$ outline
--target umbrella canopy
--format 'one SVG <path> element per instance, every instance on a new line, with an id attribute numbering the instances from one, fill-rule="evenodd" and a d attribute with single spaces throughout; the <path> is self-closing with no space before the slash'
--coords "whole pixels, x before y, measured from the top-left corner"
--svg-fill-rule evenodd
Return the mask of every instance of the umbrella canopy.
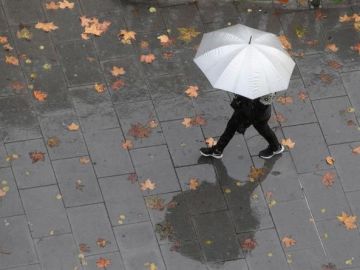
<path id="1" fill-rule="evenodd" d="M 239 24 L 204 34 L 195 57 L 194 61 L 203 72 L 214 88 L 220 89 L 232 92 L 246 97 L 252 99 L 279 91 L 287 89 L 295 63 L 291 58 L 283 47 L 277 36 L 271 33 L 265 32 L 245 26 L 245 25 Z"/>

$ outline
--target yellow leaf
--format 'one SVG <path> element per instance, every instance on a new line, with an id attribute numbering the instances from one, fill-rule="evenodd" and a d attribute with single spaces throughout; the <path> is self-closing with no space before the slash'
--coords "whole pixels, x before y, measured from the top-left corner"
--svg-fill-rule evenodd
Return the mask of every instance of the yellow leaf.
<path id="1" fill-rule="evenodd" d="M 101 83 L 95 83 L 95 87 L 94 85 L 95 90 L 99 93 L 103 93 L 105 90 L 105 85 Z"/>
<path id="2" fill-rule="evenodd" d="M 143 62 L 148 63 L 152 63 L 155 59 L 155 55 L 151 53 L 146 55 L 141 55 L 140 57 L 140 61 Z"/>
<path id="3" fill-rule="evenodd" d="M 186 43 L 190 42 L 193 38 L 197 37 L 200 33 L 199 31 L 198 33 L 194 27 L 190 27 L 188 28 L 178 28 L 178 30 L 180 34 L 178 38 L 179 39 L 186 42 Z"/>
<path id="4" fill-rule="evenodd" d="M 249 176 L 250 180 L 254 181 L 259 179 L 263 174 L 264 176 L 264 168 L 257 168 L 253 166 L 250 167 L 250 172 L 248 176 Z"/>
<path id="5" fill-rule="evenodd" d="M 145 180 L 144 182 L 140 183 L 141 187 L 141 190 L 145 191 L 146 190 L 154 190 L 156 188 L 156 184 L 149 179 Z"/>
<path id="6" fill-rule="evenodd" d="M 5 56 L 5 62 L 8 64 L 14 65 L 18 66 L 19 64 L 19 59 L 17 57 L 13 56 Z"/>
<path id="7" fill-rule="evenodd" d="M 144 266 L 145 266 L 149 269 L 147 270 L 158 270 L 158 269 L 156 265 L 157 264 L 151 263 L 145 263 Z"/>
<path id="8" fill-rule="evenodd" d="M 46 32 L 50 32 L 57 29 L 59 28 L 52 22 L 47 23 L 39 22 L 35 25 L 36 30 L 37 29 L 40 29 Z"/>
<path id="9" fill-rule="evenodd" d="M 161 35 L 156 38 L 159 39 L 161 44 L 165 44 L 169 42 L 170 40 L 168 36 L 164 34 L 165 35 Z"/>
<path id="10" fill-rule="evenodd" d="M 119 34 L 118 34 L 121 39 L 121 42 L 124 44 L 131 44 L 133 39 L 134 41 L 136 38 L 136 32 L 132 31 L 129 31 L 122 29 Z"/>
<path id="11" fill-rule="evenodd" d="M 196 190 L 199 186 L 200 185 L 199 180 L 195 178 L 191 178 L 189 181 L 188 185 L 189 185 L 190 190 Z"/>
<path id="12" fill-rule="evenodd" d="M 346 14 L 342 16 L 339 16 L 339 22 L 348 22 L 352 21 L 353 17 L 352 19 L 352 16 L 349 16 Z"/>
<path id="13" fill-rule="evenodd" d="M 288 50 L 292 49 L 292 45 L 291 44 L 285 35 L 281 35 L 278 37 L 283 47 L 283 48 Z"/>
<path id="14" fill-rule="evenodd" d="M 124 68 L 122 67 L 113 66 L 111 72 L 112 75 L 116 77 L 117 76 L 124 75 L 126 73 Z"/>
<path id="15" fill-rule="evenodd" d="M 149 8 L 149 12 L 151 13 L 155 13 L 157 11 L 155 7 L 154 8 L 153 6 Z"/>
<path id="16" fill-rule="evenodd" d="M 295 33 L 296 35 L 299 39 L 304 37 L 306 32 L 308 31 L 304 28 L 305 27 L 299 26 L 295 28 Z"/>
<path id="17" fill-rule="evenodd" d="M 332 165 L 334 164 L 335 160 L 333 157 L 329 156 L 328 155 L 325 159 L 327 163 L 327 164 Z"/>
<path id="18" fill-rule="evenodd" d="M 192 126 L 192 118 L 184 118 L 183 122 L 181 123 L 187 128 L 188 128 Z"/>
<path id="19" fill-rule="evenodd" d="M 335 43 L 330 43 L 328 44 L 327 44 L 325 48 L 327 51 L 336 52 L 339 50 Z"/>
<path id="20" fill-rule="evenodd" d="M 349 230 L 355 229 L 357 228 L 356 221 L 357 217 L 355 216 L 351 216 L 346 213 L 347 212 L 342 212 L 340 216 L 337 216 L 337 219 L 341 222 L 342 222 L 346 229 Z"/>
<path id="21" fill-rule="evenodd" d="M 295 142 L 292 141 L 291 138 L 285 138 L 287 139 L 282 139 L 281 144 L 288 147 L 289 149 L 293 149 L 295 145 Z"/>
<path id="22" fill-rule="evenodd" d="M 293 239 L 293 238 L 286 236 L 282 239 L 283 246 L 284 245 L 286 247 L 290 247 L 295 245 L 296 244 L 296 240 Z"/>
<path id="23" fill-rule="evenodd" d="M 75 124 L 76 123 L 72 123 L 68 125 L 67 124 L 67 129 L 70 131 L 75 131 L 79 130 L 79 125 Z"/>

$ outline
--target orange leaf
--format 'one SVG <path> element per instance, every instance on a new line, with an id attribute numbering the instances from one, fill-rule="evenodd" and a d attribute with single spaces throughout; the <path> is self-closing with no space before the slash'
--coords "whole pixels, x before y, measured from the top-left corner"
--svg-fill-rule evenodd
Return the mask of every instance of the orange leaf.
<path id="1" fill-rule="evenodd" d="M 353 148 L 352 151 L 353 154 L 360 154 L 360 146 Z"/>
<path id="2" fill-rule="evenodd" d="M 248 238 L 244 240 L 241 244 L 241 248 L 246 251 L 250 251 L 254 249 L 255 249 L 255 248 L 257 244 L 257 243 L 254 239 Z"/>
<path id="3" fill-rule="evenodd" d="M 352 19 L 356 22 L 359 22 L 360 20 L 360 15 L 359 15 L 355 13 L 352 15 Z"/>
<path id="4" fill-rule="evenodd" d="M 298 96 L 299 99 L 303 101 L 308 98 L 308 94 L 307 93 L 303 91 L 299 91 Z"/>
<path id="5" fill-rule="evenodd" d="M 126 73 L 123 67 L 121 67 L 113 66 L 111 72 L 112 75 L 116 77 L 116 76 L 123 75 Z"/>
<path id="6" fill-rule="evenodd" d="M 103 268 L 103 269 L 111 265 L 111 261 L 108 259 L 100 257 L 96 262 L 96 266 L 99 268 Z"/>
<path id="7" fill-rule="evenodd" d="M 8 38 L 5 36 L 0 36 L 0 44 L 4 44 L 8 43 Z"/>
<path id="8" fill-rule="evenodd" d="M 277 98 L 277 102 L 278 102 L 283 105 L 292 104 L 293 102 L 293 98 L 289 96 L 280 96 Z"/>
<path id="9" fill-rule="evenodd" d="M 5 197 L 6 196 L 6 192 L 1 189 L 0 190 L 0 198 Z"/>
<path id="10" fill-rule="evenodd" d="M 155 55 L 150 53 L 150 54 L 145 55 L 141 55 L 140 57 L 140 61 L 143 62 L 148 63 L 152 63 L 155 59 Z"/>
<path id="11" fill-rule="evenodd" d="M 40 29 L 46 32 L 50 32 L 59 28 L 52 22 L 46 23 L 38 22 L 35 26 L 36 29 Z"/>
<path id="12" fill-rule="evenodd" d="M 212 137 L 210 137 L 205 140 L 205 141 L 208 147 L 212 147 L 212 146 L 216 145 L 217 141 L 213 139 L 215 138 Z"/>
<path id="13" fill-rule="evenodd" d="M 68 2 L 67 0 L 63 0 L 63 1 L 58 2 L 59 7 L 62 9 L 67 9 L 65 8 L 72 9 L 74 8 L 74 3 Z"/>
<path id="14" fill-rule="evenodd" d="M 293 238 L 286 236 L 282 239 L 283 246 L 284 245 L 286 247 L 290 247 L 295 245 L 296 244 L 296 240 L 293 239 Z"/>
<path id="15" fill-rule="evenodd" d="M 155 120 L 151 120 L 148 122 L 148 126 L 153 129 L 158 127 L 159 123 Z"/>
<path id="16" fill-rule="evenodd" d="M 357 45 L 351 46 L 351 48 L 352 50 L 357 51 L 360 55 L 360 42 L 356 44 Z"/>
<path id="17" fill-rule="evenodd" d="M 343 65 L 335 60 L 330 60 L 327 62 L 328 66 L 329 66 L 334 69 L 338 69 L 342 67 Z"/>
<path id="18" fill-rule="evenodd" d="M 265 171 L 264 168 L 257 168 L 253 166 L 250 167 L 249 179 L 252 183 L 253 182 L 257 180 L 263 175 Z"/>
<path id="19" fill-rule="evenodd" d="M 331 172 L 327 172 L 323 175 L 322 179 L 322 183 L 327 187 L 329 187 L 333 185 L 335 176 L 335 173 Z"/>
<path id="20" fill-rule="evenodd" d="M 327 164 L 332 165 L 334 164 L 335 160 L 333 157 L 329 156 L 328 155 L 325 159 L 327 163 Z"/>
<path id="21" fill-rule="evenodd" d="M 3 44 L 3 48 L 7 51 L 12 51 L 13 49 L 13 47 L 8 43 L 4 45 Z"/>
<path id="22" fill-rule="evenodd" d="M 199 126 L 204 125 L 206 124 L 206 121 L 202 116 L 198 115 L 193 119 L 192 120 L 192 124 L 195 125 L 201 125 Z"/>
<path id="23" fill-rule="evenodd" d="M 352 19 L 352 16 L 349 16 L 346 14 L 342 16 L 339 16 L 339 22 L 348 22 L 352 21 L 353 17 Z"/>
<path id="24" fill-rule="evenodd" d="M 19 64 L 19 59 L 17 57 L 13 56 L 5 56 L 5 62 L 8 64 L 14 65 L 18 66 Z"/>
<path id="25" fill-rule="evenodd" d="M 87 157 L 80 157 L 79 160 L 80 164 L 84 164 L 82 165 L 90 163 L 90 159 Z"/>
<path id="26" fill-rule="evenodd" d="M 278 37 L 283 47 L 283 48 L 288 50 L 292 49 L 292 47 L 291 43 L 290 43 L 285 35 L 281 35 Z"/>
<path id="27" fill-rule="evenodd" d="M 280 123 L 286 122 L 287 120 L 282 113 L 276 113 L 274 117 L 276 121 L 278 121 Z"/>
<path id="28" fill-rule="evenodd" d="M 192 118 L 184 118 L 183 122 L 181 123 L 187 128 L 188 128 L 192 126 Z"/>
<path id="29" fill-rule="evenodd" d="M 30 152 L 29 155 L 32 161 L 32 163 L 35 163 L 39 161 L 44 161 L 45 159 L 45 153 L 38 151 L 33 151 L 35 152 Z"/>
<path id="30" fill-rule="evenodd" d="M 351 216 L 346 213 L 347 212 L 342 212 L 341 216 L 337 216 L 337 219 L 341 222 L 342 222 L 346 229 L 349 230 L 355 229 L 357 228 L 356 221 L 357 217 L 355 216 Z"/>
<path id="31" fill-rule="evenodd" d="M 146 190 L 154 190 L 156 188 L 156 184 L 149 179 L 145 180 L 144 182 L 140 183 L 141 187 L 141 190 L 145 191 Z"/>
<path id="32" fill-rule="evenodd" d="M 191 178 L 189 181 L 188 185 L 189 185 L 190 190 L 195 190 L 199 187 L 200 183 L 199 183 L 198 179 L 194 178 Z"/>
<path id="33" fill-rule="evenodd" d="M 133 148 L 133 144 L 131 140 L 126 139 L 122 144 L 122 147 L 127 150 L 129 150 Z"/>
<path id="34" fill-rule="evenodd" d="M 337 44 L 333 43 L 330 43 L 328 44 L 327 44 L 325 48 L 327 51 L 336 52 L 340 49 L 335 45 Z"/>
<path id="35" fill-rule="evenodd" d="M 81 243 L 80 242 L 79 247 L 80 252 L 84 253 L 88 253 L 90 252 L 90 248 L 87 244 L 83 243 Z"/>
<path id="36" fill-rule="evenodd" d="M 321 20 L 327 18 L 327 15 L 324 14 L 321 9 L 316 9 L 315 15 L 315 19 L 317 20 Z"/>
<path id="37" fill-rule="evenodd" d="M 171 52 L 163 52 L 162 55 L 164 59 L 168 60 L 172 58 L 173 57 L 173 53 Z"/>
<path id="38" fill-rule="evenodd" d="M 185 92 L 189 97 L 197 97 L 198 95 L 198 88 L 199 90 L 198 86 L 189 86 Z"/>
<path id="39" fill-rule="evenodd" d="M 70 131 L 75 131 L 79 130 L 79 125 L 76 124 L 72 122 L 71 124 L 67 125 L 67 129 Z"/>
<path id="40" fill-rule="evenodd" d="M 170 40 L 168 36 L 164 34 L 165 35 L 161 35 L 156 38 L 159 39 L 161 44 L 163 45 L 164 44 L 168 43 Z"/>
<path id="41" fill-rule="evenodd" d="M 134 137 L 135 138 L 145 138 L 149 137 L 151 132 L 151 128 L 148 127 L 143 125 L 140 123 L 135 123 L 137 124 L 132 124 L 131 127 L 128 132 L 129 135 Z"/>
<path id="42" fill-rule="evenodd" d="M 55 10 L 59 9 L 59 5 L 53 1 L 50 2 L 45 4 L 46 9 L 49 10 Z"/>
<path id="43" fill-rule="evenodd" d="M 293 149 L 295 145 L 295 142 L 292 141 L 291 138 L 285 138 L 287 139 L 282 139 L 281 144 L 288 147 L 289 149 Z"/>
<path id="44" fill-rule="evenodd" d="M 122 29 L 118 35 L 121 39 L 121 42 L 124 44 L 132 44 L 132 40 L 136 40 L 136 32 L 132 31 L 129 31 Z"/>
<path id="45" fill-rule="evenodd" d="M 105 85 L 101 83 L 95 83 L 95 87 L 94 85 L 95 90 L 99 93 L 103 93 L 105 90 Z"/>
<path id="46" fill-rule="evenodd" d="M 40 90 L 35 90 L 34 89 L 33 94 L 35 98 L 36 99 L 41 102 L 45 101 L 48 95 L 48 94 Z"/>
<path id="47" fill-rule="evenodd" d="M 101 23 L 99 21 L 97 18 L 89 18 L 85 16 L 81 16 L 80 18 L 81 24 L 84 28 L 84 33 L 81 35 L 83 39 L 89 39 L 89 35 L 91 34 L 96 36 L 100 36 L 105 32 L 106 32 L 111 24 L 111 22 L 107 21 L 105 21 Z"/>
<path id="48" fill-rule="evenodd" d="M 115 91 L 121 89 L 125 84 L 125 82 L 123 80 L 119 79 L 112 83 L 111 88 L 111 89 Z"/>

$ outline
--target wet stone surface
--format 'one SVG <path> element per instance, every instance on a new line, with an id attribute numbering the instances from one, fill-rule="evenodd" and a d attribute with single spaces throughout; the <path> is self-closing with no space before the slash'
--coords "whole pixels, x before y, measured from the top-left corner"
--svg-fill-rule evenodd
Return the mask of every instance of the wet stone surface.
<path id="1" fill-rule="evenodd" d="M 0 270 L 139 270 L 143 269 L 156 270 L 358 270 L 360 266 L 360 237 L 358 228 L 345 228 L 350 225 L 337 219 L 341 215 L 360 217 L 360 150 L 360 104 L 359 83 L 360 61 L 356 46 L 360 41 L 354 18 L 342 23 L 339 16 L 359 14 L 360 6 L 357 0 L 323 0 L 321 10 L 310 9 L 304 1 L 289 0 L 286 5 L 275 1 L 189 0 L 70 0 L 74 8 L 60 8 L 66 2 L 54 1 L 57 9 L 47 9 L 50 0 L 1 0 L 0 6 Z M 237 133 L 224 151 L 222 159 L 201 157 L 199 151 L 209 138 L 219 139 L 233 111 L 229 104 L 233 95 L 213 87 L 193 61 L 203 34 L 238 23 L 287 37 L 293 48 L 289 51 L 296 63 L 287 92 L 279 91 L 273 103 L 269 125 L 286 148 L 282 154 L 267 160 L 258 157 L 258 152 L 266 147 L 267 143 L 252 126 L 243 134 Z M 112 23 L 107 30 L 84 41 L 80 15 Z M 52 22 L 59 28 L 48 33 L 34 27 L 39 22 Z M 19 38 L 17 32 L 25 27 L 32 33 L 31 40 Z M 185 92 L 189 86 L 198 86 L 198 97 L 189 97 Z M 135 32 L 135 39 L 125 42 L 124 30 Z M 34 89 L 48 94 L 43 101 L 35 98 Z M 19 63 L 11 64 L 5 60 L 10 56 L 18 57 Z M 147 63 L 140 59 L 152 54 L 156 59 Z M 333 43 L 339 48 L 336 52 L 325 48 Z M 191 118 L 189 127 L 185 126 L 184 118 Z"/>

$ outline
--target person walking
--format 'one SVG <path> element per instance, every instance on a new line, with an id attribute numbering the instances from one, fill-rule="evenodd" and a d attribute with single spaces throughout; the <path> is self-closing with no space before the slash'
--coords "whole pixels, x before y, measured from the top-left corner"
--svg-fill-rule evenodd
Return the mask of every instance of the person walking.
<path id="1" fill-rule="evenodd" d="M 219 159 L 223 158 L 223 152 L 225 148 L 231 140 L 237 131 L 241 134 L 244 134 L 247 128 L 253 125 L 258 132 L 269 144 L 267 148 L 259 152 L 259 158 L 268 159 L 283 152 L 284 150 L 284 146 L 280 144 L 275 134 L 268 125 L 268 122 L 271 116 L 271 104 L 275 94 L 271 94 L 260 97 L 253 100 L 236 94 L 235 95 L 231 103 L 231 107 L 235 110 L 229 120 L 223 133 L 220 137 L 216 145 L 209 147 L 204 147 L 200 149 L 201 156 L 210 156 Z"/>

